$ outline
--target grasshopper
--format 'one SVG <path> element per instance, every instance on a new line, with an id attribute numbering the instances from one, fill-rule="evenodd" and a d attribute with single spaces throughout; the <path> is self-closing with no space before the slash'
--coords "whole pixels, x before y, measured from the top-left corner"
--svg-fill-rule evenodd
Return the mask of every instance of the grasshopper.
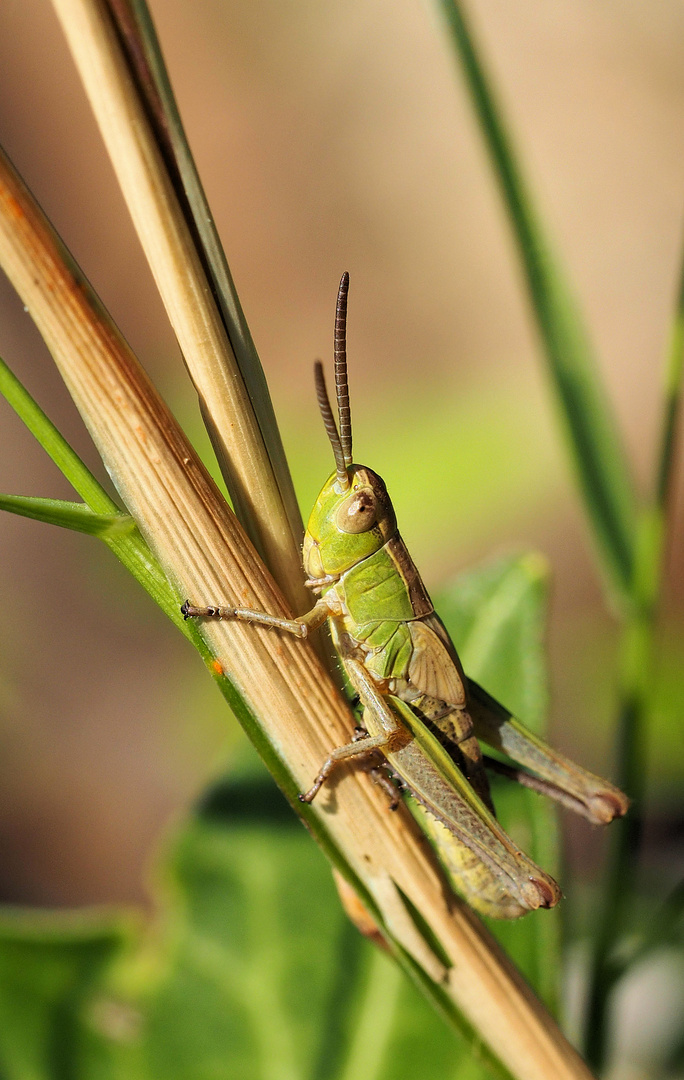
<path id="1" fill-rule="evenodd" d="M 321 490 L 308 522 L 303 545 L 303 564 L 316 604 L 305 614 L 291 621 L 240 607 L 182 605 L 184 618 L 236 619 L 267 626 L 304 638 L 327 621 L 348 679 L 363 708 L 363 723 L 350 743 L 332 750 L 310 789 L 298 797 L 309 804 L 337 768 L 344 763 L 359 761 L 390 791 L 392 808 L 400 798 L 388 775 L 412 797 L 421 822 L 458 891 L 480 912 L 499 918 L 515 918 L 533 909 L 555 906 L 561 895 L 558 884 L 522 852 L 496 821 L 485 766 L 497 770 L 583 814 L 592 822 L 604 824 L 625 813 L 629 802 L 621 791 L 553 751 L 464 673 L 459 657 L 398 531 L 394 509 L 382 478 L 368 467 L 353 463 L 346 353 L 348 274 L 344 273 L 338 291 L 334 340 L 335 383 L 339 429 L 333 414 L 320 361 L 314 366 L 318 403 L 335 458 L 335 470 Z M 520 769 L 483 756 L 478 738 L 515 761 Z"/>

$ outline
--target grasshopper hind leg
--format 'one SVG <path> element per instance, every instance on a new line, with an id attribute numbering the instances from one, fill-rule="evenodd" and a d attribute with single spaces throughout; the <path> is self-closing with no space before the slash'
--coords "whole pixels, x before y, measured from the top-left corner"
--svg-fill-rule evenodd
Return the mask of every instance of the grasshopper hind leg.
<path id="1" fill-rule="evenodd" d="M 473 732 L 473 721 L 466 709 L 449 705 L 435 698 L 423 694 L 413 699 L 409 703 L 454 761 L 488 809 L 495 814 L 481 749 L 478 741 Z"/>

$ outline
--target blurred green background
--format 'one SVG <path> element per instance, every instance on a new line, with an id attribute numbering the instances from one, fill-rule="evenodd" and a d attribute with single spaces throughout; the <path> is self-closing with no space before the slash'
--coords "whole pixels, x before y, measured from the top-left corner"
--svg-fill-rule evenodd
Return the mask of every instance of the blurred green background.
<path id="1" fill-rule="evenodd" d="M 610 775 L 617 635 L 602 600 L 588 532 L 563 448 L 510 235 L 470 108 L 431 8 L 411 0 L 303 3 L 299 0 L 152 0 L 152 11 L 191 143 L 268 378 L 305 515 L 332 462 L 312 391 L 312 360 L 331 357 L 334 295 L 342 269 L 351 271 L 349 353 L 356 457 L 381 472 L 392 494 L 404 536 L 432 591 L 470 564 L 519 548 L 544 551 L 554 572 L 549 632 L 553 742 L 587 766 Z M 0 901 L 58 906 L 146 899 L 147 859 L 170 824 L 238 751 L 240 740 L 199 661 L 104 548 L 80 536 L 1 514 L 0 579 L 6 616 L 0 633 Z M 474 0 L 468 7 L 538 196 L 587 318 L 638 481 L 650 477 L 659 415 L 660 377 L 684 227 L 684 4 L 659 0 Z M 177 349 L 51 7 L 45 0 L 6 0 L 0 7 L 0 139 L 173 407 L 201 446 L 206 444 Z M 660 894 L 683 874 L 683 778 L 684 499 L 679 469 L 648 758 L 649 799 L 642 869 L 644 894 Z M 29 319 L 4 279 L 0 283 L 0 351 L 85 460 L 102 475 L 84 430 Z M 71 497 L 63 479 L 0 401 L 1 489 L 15 493 Z M 596 830 L 566 821 L 567 881 L 577 881 L 588 914 L 603 841 Z"/>

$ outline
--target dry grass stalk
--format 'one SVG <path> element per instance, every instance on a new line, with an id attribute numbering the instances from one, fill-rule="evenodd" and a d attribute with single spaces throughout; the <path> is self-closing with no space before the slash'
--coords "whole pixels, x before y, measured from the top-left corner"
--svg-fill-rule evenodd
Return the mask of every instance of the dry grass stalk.
<path id="1" fill-rule="evenodd" d="M 281 596 L 244 533 L 128 347 L 6 159 L 0 159 L 0 261 L 38 326 L 125 502 L 180 594 L 200 603 L 222 600 L 289 615 Z M 477 919 L 451 893 L 432 852 L 407 811 L 388 814 L 385 795 L 363 774 L 350 768 L 333 790 L 322 794 L 310 813 L 325 829 L 377 905 L 387 933 L 437 982 L 514 1076 L 528 1080 L 589 1080 L 588 1069 Z M 209 623 L 204 630 L 211 649 L 230 676 L 300 789 L 307 787 L 330 748 L 348 740 L 353 721 L 309 644 L 261 628 L 232 623 Z M 399 888 L 419 912 L 452 964 L 446 968 L 417 928 L 400 895 Z"/>
<path id="2" fill-rule="evenodd" d="M 136 228 L 206 416 L 211 416 L 211 431 L 221 463 L 227 467 L 230 493 L 238 513 L 254 543 L 295 609 L 304 609 L 308 599 L 302 582 L 300 552 L 301 535 L 295 535 L 288 519 L 259 426 L 191 234 L 104 3 L 99 0 L 53 0 Z"/>

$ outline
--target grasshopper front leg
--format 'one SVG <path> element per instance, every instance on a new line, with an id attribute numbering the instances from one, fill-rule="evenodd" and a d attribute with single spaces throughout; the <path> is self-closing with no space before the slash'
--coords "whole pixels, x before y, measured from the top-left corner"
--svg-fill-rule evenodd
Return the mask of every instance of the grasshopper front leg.
<path id="1" fill-rule="evenodd" d="M 180 609 L 185 618 L 207 618 L 221 620 L 236 620 L 269 627 L 290 633 L 299 638 L 307 638 L 309 631 L 320 627 L 331 614 L 329 605 L 321 598 L 309 612 L 293 620 L 245 608 L 222 606 L 193 606 L 187 599 Z M 379 734 L 358 739 L 333 750 L 322 766 L 311 788 L 306 792 L 299 795 L 300 802 L 311 803 L 336 767 L 351 758 L 366 758 L 387 748 L 393 734 L 399 729 L 399 725 L 388 708 L 386 722 L 389 730 Z"/>
<path id="2" fill-rule="evenodd" d="M 280 629 L 301 638 L 306 638 L 310 630 L 314 630 L 323 624 L 330 615 L 330 609 L 324 600 L 319 600 L 309 612 L 293 620 L 289 620 L 263 612 L 245 608 L 222 606 L 192 606 L 187 599 L 180 608 L 185 620 L 192 618 L 210 618 L 220 620 L 238 620 Z"/>

